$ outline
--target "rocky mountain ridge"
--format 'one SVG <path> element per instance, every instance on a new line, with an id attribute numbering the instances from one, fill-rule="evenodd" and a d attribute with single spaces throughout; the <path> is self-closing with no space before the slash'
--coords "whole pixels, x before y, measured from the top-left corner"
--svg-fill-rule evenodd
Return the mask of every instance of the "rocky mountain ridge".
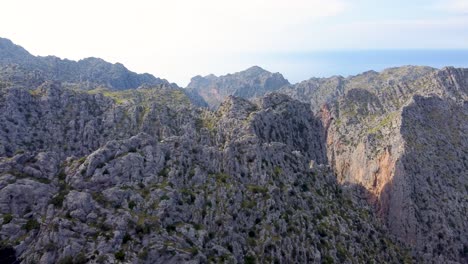
<path id="1" fill-rule="evenodd" d="M 321 114 L 328 129 L 327 148 L 329 158 L 339 181 L 364 186 L 369 192 L 368 201 L 375 206 L 376 211 L 385 222 L 391 232 L 417 252 L 425 262 L 447 263 L 453 261 L 463 262 L 466 257 L 468 227 L 463 219 L 467 209 L 466 191 L 468 166 L 466 162 L 468 138 L 467 133 L 468 116 L 467 107 L 468 69 L 445 68 L 439 71 L 434 71 L 415 80 L 390 86 L 383 90 L 352 89 L 337 101 L 321 109 Z"/>
<path id="2" fill-rule="evenodd" d="M 128 70 L 121 63 L 112 64 L 98 58 L 88 58 L 77 61 L 63 59 L 53 56 L 40 57 L 32 55 L 23 48 L 4 38 L 0 38 L 0 77 L 7 80 L 12 79 L 13 82 L 19 71 L 29 76 L 31 80 L 41 83 L 46 80 L 50 80 L 59 81 L 64 83 L 77 84 L 82 89 L 92 89 L 98 86 L 105 86 L 111 89 L 119 90 L 137 88 L 142 85 L 164 85 L 178 87 L 174 84 L 171 84 L 166 80 L 155 77 L 149 74 L 137 74 Z M 21 77 L 16 79 L 22 79 Z"/>
<path id="3" fill-rule="evenodd" d="M 369 71 L 353 76 L 345 77 L 339 76 L 335 76 L 328 78 L 314 78 L 289 86 L 283 87 L 280 92 L 288 95 L 295 99 L 310 103 L 314 112 L 318 112 L 323 105 L 335 100 L 350 90 L 355 89 L 363 89 L 373 91 L 384 91 L 389 87 L 412 81 L 437 70 L 431 67 L 419 66 L 404 66 L 386 69 L 379 73 L 375 71 Z"/>
<path id="4" fill-rule="evenodd" d="M 202 97 L 211 108 L 215 109 L 230 95 L 251 99 L 262 96 L 269 92 L 273 92 L 290 83 L 279 73 L 271 73 L 257 66 L 253 66 L 243 71 L 218 77 L 214 75 L 209 75 L 204 77 L 200 76 L 196 76 L 192 78 L 186 89 Z"/>
<path id="5" fill-rule="evenodd" d="M 161 262 L 173 263 L 184 262 L 201 263 L 219 261 L 239 263 L 296 261 L 309 262 L 376 259 L 382 262 L 398 262 L 408 258 L 404 250 L 389 238 L 369 209 L 354 203 L 343 194 L 331 171 L 321 164 L 327 163 L 320 121 L 313 117 L 309 107 L 280 94 L 268 95 L 258 104 L 234 97 L 229 98 L 216 113 L 191 107 L 187 99 L 163 105 L 151 101 L 146 111 L 138 104 L 126 104 L 107 94 L 71 91 L 52 84 L 42 86 L 31 92 L 16 88 L 6 89 L 2 106 L 2 122 L 8 129 L 2 131 L 2 143 L 9 142 L 3 149 L 1 171 L 0 209 L 3 216 L 1 234 L 3 243 L 14 250 L 23 262 L 53 263 L 59 261 L 110 263 L 117 261 L 148 263 Z M 38 140 L 24 142 L 29 131 L 36 131 Z M 317 166 L 309 167 L 310 159 L 316 160 Z M 66 146 L 64 142 L 77 143 Z"/>
<path id="6" fill-rule="evenodd" d="M 272 74 L 257 66 L 233 75 L 195 77 L 187 91 L 166 83 L 146 84 L 121 90 L 111 85 L 102 84 L 90 87 L 83 83 L 56 79 L 46 74 L 34 74 L 42 68 L 33 61 L 23 65 L 3 64 L 0 79 L 0 261 L 11 264 L 16 260 L 26 263 L 225 263 L 465 263 L 468 258 L 468 227 L 466 223 L 468 174 L 468 70 L 449 67 L 439 70 L 427 67 L 408 66 L 388 69 L 379 73 L 372 71 L 349 77 L 314 78 L 291 86 L 280 74 Z M 214 90 L 218 96 L 210 97 Z"/>

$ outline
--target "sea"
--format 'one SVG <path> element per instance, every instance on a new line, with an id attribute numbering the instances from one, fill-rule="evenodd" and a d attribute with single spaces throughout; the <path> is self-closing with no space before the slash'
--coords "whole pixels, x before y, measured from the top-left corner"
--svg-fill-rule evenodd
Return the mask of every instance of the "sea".
<path id="1" fill-rule="evenodd" d="M 323 51 L 288 53 L 273 53 L 256 55 L 249 58 L 250 60 L 260 62 L 260 66 L 268 70 L 282 73 L 292 84 L 313 77 L 328 77 L 336 75 L 346 76 L 355 75 L 370 70 L 380 71 L 387 68 L 408 65 L 430 66 L 436 68 L 441 68 L 446 66 L 463 67 L 468 67 L 468 50 L 356 50 L 342 50 L 338 51 Z"/>

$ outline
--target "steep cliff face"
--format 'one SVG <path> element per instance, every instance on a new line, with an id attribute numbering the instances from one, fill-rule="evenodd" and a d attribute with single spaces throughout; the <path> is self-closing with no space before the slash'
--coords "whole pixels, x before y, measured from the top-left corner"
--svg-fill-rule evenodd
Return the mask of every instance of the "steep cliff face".
<path id="1" fill-rule="evenodd" d="M 392 233 L 412 248 L 415 255 L 425 262 L 465 262 L 467 257 L 466 223 L 463 219 L 467 208 L 466 191 L 468 165 L 465 160 L 468 141 L 466 124 L 468 124 L 467 107 L 467 85 L 468 71 L 464 69 L 447 68 L 414 81 L 402 83 L 383 91 L 372 91 L 353 88 L 335 103 L 323 108 L 320 113 L 327 128 L 328 157 L 340 182 L 363 185 L 369 192 L 367 199 L 375 208 Z"/>
<path id="2" fill-rule="evenodd" d="M 0 157 L 0 212 L 2 216 L 0 234 L 5 250 L 16 251 L 16 257 L 25 262 L 51 263 L 61 261 L 112 263 L 117 260 L 134 263 L 164 263 L 223 261 L 236 263 L 269 262 L 361 262 L 370 258 L 380 262 L 401 262 L 408 260 L 404 250 L 389 238 L 369 209 L 351 201 L 342 191 L 330 169 L 320 163 L 326 163 L 325 138 L 320 122 L 314 118 L 309 105 L 297 102 L 284 95 L 272 94 L 254 103 L 232 96 L 215 112 L 194 109 L 183 93 L 173 89 L 142 89 L 119 92 L 96 90 L 87 92 L 65 89 L 57 83 L 49 83 L 30 91 L 16 88 L 4 88 L 1 95 L 2 149 Z M 317 165 L 310 167 L 310 160 Z"/>
<path id="3" fill-rule="evenodd" d="M 243 71 L 218 77 L 213 75 L 209 75 L 204 77 L 198 76 L 194 77 L 186 88 L 190 91 L 199 95 L 208 103 L 209 107 L 215 109 L 230 95 L 238 96 L 243 98 L 250 99 L 262 96 L 269 92 L 275 91 L 290 83 L 279 73 L 271 73 L 257 66 L 255 66 Z"/>
<path id="4" fill-rule="evenodd" d="M 352 77 L 315 78 L 290 87 L 281 74 L 272 74 L 256 66 L 233 75 L 195 77 L 187 91 L 166 82 L 133 81 L 119 65 L 110 65 L 98 59 L 74 62 L 32 56 L 22 48 L 0 38 L 0 262 L 11 263 L 17 260 L 27 263 L 181 263 L 227 262 L 232 263 L 361 263 L 371 260 L 377 263 L 468 263 L 468 225 L 466 220 L 468 181 L 468 70 L 451 68 L 436 69 L 410 66 L 389 69 L 379 73 L 371 71 Z M 78 78 L 84 71 L 97 78 L 84 82 Z M 205 99 L 216 111 L 206 109 Z"/>
<path id="5" fill-rule="evenodd" d="M 466 216 L 468 201 L 466 196 L 468 180 L 467 174 L 468 164 L 466 160 L 468 156 L 468 106 L 466 102 L 459 104 L 452 100 L 433 96 L 427 97 L 415 96 L 412 103 L 403 110 L 401 132 L 405 145 L 405 151 L 399 161 L 398 167 L 399 171 L 388 185 L 386 190 L 388 197 L 386 212 L 389 226 L 399 236 L 422 252 L 425 260 L 429 260 L 436 256 L 436 262 L 446 262 L 450 260 L 464 262 L 468 260 L 466 249 L 468 245 Z M 405 202 L 400 201 L 398 196 L 391 193 L 401 193 L 406 197 Z"/>

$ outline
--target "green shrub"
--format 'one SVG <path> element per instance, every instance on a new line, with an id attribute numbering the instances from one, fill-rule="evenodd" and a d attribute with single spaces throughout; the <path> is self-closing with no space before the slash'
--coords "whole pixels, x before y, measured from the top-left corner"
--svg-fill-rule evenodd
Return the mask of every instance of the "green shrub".
<path id="1" fill-rule="evenodd" d="M 24 154 L 26 152 L 23 150 L 19 149 L 15 151 L 14 155 Z"/>
<path id="2" fill-rule="evenodd" d="M 46 244 L 44 248 L 45 248 L 45 250 L 49 252 L 49 251 L 53 251 L 57 248 L 55 244 L 52 242 L 48 242 L 50 243 Z"/>
<path id="3" fill-rule="evenodd" d="M 52 204 L 56 207 L 62 207 L 65 196 L 69 193 L 65 191 L 62 191 L 60 192 L 50 200 L 50 204 Z"/>
<path id="4" fill-rule="evenodd" d="M 138 224 L 135 228 L 135 232 L 140 235 L 141 234 L 149 234 L 151 232 L 151 228 L 150 225 L 146 224 Z"/>
<path id="5" fill-rule="evenodd" d="M 108 255 L 101 255 L 97 257 L 96 262 L 99 263 L 104 263 L 106 262 L 108 257 L 106 256 Z"/>
<path id="6" fill-rule="evenodd" d="M 167 178 L 170 171 L 170 169 L 166 167 L 164 168 L 159 172 L 159 176 L 164 177 L 166 178 L 166 176 Z"/>
<path id="7" fill-rule="evenodd" d="M 244 208 L 252 209 L 256 206 L 256 202 L 253 200 L 243 200 L 241 204 L 241 207 Z"/>
<path id="8" fill-rule="evenodd" d="M 167 225 L 166 228 L 166 230 L 168 233 L 176 231 L 176 226 L 174 225 Z"/>
<path id="9" fill-rule="evenodd" d="M 196 223 L 193 224 L 195 230 L 202 230 L 204 228 L 202 224 Z"/>
<path id="10" fill-rule="evenodd" d="M 268 188 L 266 187 L 264 187 L 256 185 L 249 185 L 248 187 L 249 191 L 255 194 L 264 194 L 264 196 L 267 192 L 268 194 Z"/>
<path id="11" fill-rule="evenodd" d="M 38 220 L 32 219 L 31 219 L 27 221 L 28 222 L 24 224 L 22 228 L 29 232 L 30 231 L 35 229 L 39 229 L 40 225 L 37 221 Z"/>
<path id="12" fill-rule="evenodd" d="M 128 204 L 128 208 L 132 210 L 136 205 L 137 204 L 133 201 L 130 201 Z"/>
<path id="13" fill-rule="evenodd" d="M 138 254 L 138 258 L 142 260 L 146 260 L 148 256 L 148 250 L 146 248 L 142 248 L 144 249 Z"/>
<path id="14" fill-rule="evenodd" d="M 228 174 L 224 173 L 217 173 L 215 176 L 217 183 L 226 183 L 227 181 L 230 177 Z"/>
<path id="15" fill-rule="evenodd" d="M 192 256 L 194 256 L 198 255 L 199 251 L 198 250 L 196 247 L 193 247 L 189 249 L 190 252 Z"/>
<path id="16" fill-rule="evenodd" d="M 60 264 L 84 264 L 89 262 L 88 258 L 86 256 L 82 251 L 75 256 L 74 257 L 70 256 L 66 256 L 61 259 L 56 263 Z"/>
<path id="17" fill-rule="evenodd" d="M 322 227 L 319 227 L 317 231 L 321 238 L 322 237 L 327 237 L 328 233 L 326 229 Z"/>
<path id="18" fill-rule="evenodd" d="M 126 233 L 123 238 L 123 239 L 122 243 L 125 244 L 133 239 L 131 237 L 128 233 Z"/>
<path id="19" fill-rule="evenodd" d="M 125 259 L 125 252 L 124 254 L 123 250 L 121 250 L 115 253 L 115 257 L 117 260 L 124 261 Z"/>
<path id="20" fill-rule="evenodd" d="M 277 178 L 282 172 L 282 168 L 278 166 L 277 165 L 274 169 L 274 174 Z"/>
<path id="21" fill-rule="evenodd" d="M 83 157 L 77 160 L 78 165 L 79 164 L 81 164 L 85 162 L 86 158 L 87 157 Z"/>
<path id="22" fill-rule="evenodd" d="M 71 256 L 67 256 L 65 257 L 64 257 L 57 262 L 59 264 L 71 264 L 75 263 L 73 261 L 73 257 Z"/>
<path id="23" fill-rule="evenodd" d="M 59 181 L 64 181 L 66 179 L 66 175 L 64 170 L 63 169 L 58 173 L 58 177 Z"/>
<path id="24" fill-rule="evenodd" d="M 248 255 L 250 256 L 245 256 L 244 259 L 244 263 L 247 264 L 255 264 L 256 262 L 256 261 L 255 257 Z"/>
<path id="25" fill-rule="evenodd" d="M 102 193 L 98 192 L 94 193 L 92 193 L 92 197 L 94 201 L 95 200 L 98 203 L 104 206 L 108 206 L 108 202 L 109 203 L 106 199 Z"/>
<path id="26" fill-rule="evenodd" d="M 334 262 L 333 258 L 329 255 L 325 255 L 322 260 L 322 263 L 325 264 L 333 264 Z"/>
<path id="27" fill-rule="evenodd" d="M 343 263 L 347 260 L 348 256 L 348 252 L 347 251 L 342 245 L 338 244 L 337 247 L 337 256 L 341 263 Z"/>
<path id="28" fill-rule="evenodd" d="M 37 178 L 36 180 L 41 183 L 45 184 L 49 184 L 52 182 L 48 179 L 41 178 Z"/>
<path id="29" fill-rule="evenodd" d="M 11 222 L 13 220 L 13 216 L 10 214 L 4 214 L 3 217 L 3 224 L 7 224 Z"/>
<path id="30" fill-rule="evenodd" d="M 76 264 L 83 264 L 88 263 L 88 259 L 87 259 L 85 254 L 81 252 L 79 254 L 75 256 L 74 261 L 73 263 Z"/>

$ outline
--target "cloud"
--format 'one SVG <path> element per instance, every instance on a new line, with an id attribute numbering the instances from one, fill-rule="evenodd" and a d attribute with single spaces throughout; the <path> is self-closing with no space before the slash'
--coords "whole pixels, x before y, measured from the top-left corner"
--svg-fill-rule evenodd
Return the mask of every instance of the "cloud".
<path id="1" fill-rule="evenodd" d="M 133 70 L 152 73 L 171 80 L 183 83 L 196 74 L 223 73 L 235 71 L 248 67 L 250 63 L 262 64 L 239 58 L 248 54 L 281 52 L 286 53 L 328 49 L 407 48 L 467 48 L 467 17 L 459 14 L 466 13 L 466 0 L 439 0 L 437 9 L 425 6 L 421 8 L 417 3 L 400 0 L 390 3 L 375 5 L 375 1 L 365 0 L 173 0 L 99 0 L 64 1 L 60 0 L 16 0 L 3 2 L 1 10 L 8 10 L 0 16 L 0 36 L 10 38 L 36 55 L 55 55 L 72 59 L 97 56 L 112 62 L 121 62 Z"/>
<path id="2" fill-rule="evenodd" d="M 364 22 L 354 22 L 332 25 L 323 30 L 328 31 L 327 41 L 329 42 L 328 49 L 345 49 L 350 50 L 355 49 L 359 50 L 368 49 L 466 49 L 468 41 L 468 33 L 465 28 L 468 23 L 468 17 L 452 17 L 454 18 L 434 19 L 399 19 Z M 318 44 L 323 47 L 325 44 Z"/>
<path id="3" fill-rule="evenodd" d="M 281 34 L 286 34 L 292 27 L 341 14 L 346 8 L 345 0 L 228 0 L 155 0 L 137 0 L 133 1 L 115 0 L 84 0 L 73 3 L 56 0 L 31 1 L 33 0 L 7 1 L 2 8 L 10 11 L 4 13 L 0 18 L 0 29 L 15 35 L 26 35 L 37 40 L 53 39 L 74 48 L 69 42 L 77 42 L 82 47 L 81 52 L 85 53 L 87 49 L 98 46 L 103 52 L 127 50 L 129 46 L 137 44 L 139 48 L 136 52 L 147 50 L 160 54 L 187 52 L 218 52 L 266 49 L 275 49 L 275 42 Z"/>
<path id="4" fill-rule="evenodd" d="M 434 7 L 439 10 L 456 14 L 468 15 L 468 0 L 445 0 L 441 1 L 438 1 L 435 5 Z"/>
<path id="5" fill-rule="evenodd" d="M 298 25 L 312 22 L 323 18 L 337 15 L 345 10 L 345 3 L 339 0 L 298 0 L 292 1 L 270 0 L 246 0 L 228 1 L 212 0 L 194 1 L 176 1 L 166 6 L 169 10 L 178 10 L 175 16 L 176 19 L 166 18 L 171 22 L 167 29 L 161 30 L 172 39 L 190 46 L 193 51 L 201 52 L 206 51 L 213 52 L 242 51 L 264 49 L 275 49 L 275 42 L 279 36 L 287 33 L 290 28 Z"/>
<path id="6" fill-rule="evenodd" d="M 189 76 L 215 70 L 213 66 L 222 62 L 242 67 L 244 63 L 233 60 L 235 53 L 286 50 L 295 36 L 295 28 L 308 28 L 313 24 L 318 27 L 320 21 L 343 13 L 347 9 L 346 0 L 180 0 L 130 0 L 85 0 L 73 2 L 58 0 L 19 0 L 2 3 L 2 10 L 9 10 L 0 16 L 0 36 L 6 37 L 23 46 L 35 55 L 55 55 L 75 60 L 91 56 L 97 56 L 113 62 L 122 62 L 130 68 L 142 72 L 149 72 L 178 82 L 183 74 L 186 80 Z"/>

